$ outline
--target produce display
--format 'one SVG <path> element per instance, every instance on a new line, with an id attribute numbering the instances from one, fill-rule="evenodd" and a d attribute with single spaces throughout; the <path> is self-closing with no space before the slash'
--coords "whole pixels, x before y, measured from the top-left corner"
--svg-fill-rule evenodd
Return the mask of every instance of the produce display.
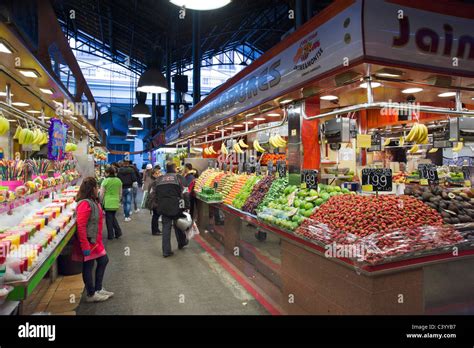
<path id="1" fill-rule="evenodd" d="M 258 206 L 262 201 L 269 190 L 271 186 L 274 179 L 273 175 L 267 175 L 254 186 L 247 199 L 242 207 L 242 210 L 251 214 L 256 215 L 256 210 Z"/>
<path id="2" fill-rule="evenodd" d="M 257 211 L 261 210 L 268 206 L 272 201 L 275 201 L 280 198 L 283 194 L 285 189 L 288 185 L 288 177 L 283 177 L 285 178 L 279 178 L 274 180 L 268 192 L 265 196 L 261 203 L 259 205 L 257 209 Z"/>
<path id="3" fill-rule="evenodd" d="M 61 195 L 51 203 L 33 212 L 29 211 L 27 207 L 24 210 L 29 212 L 17 224 L 0 228 L 0 266 L 4 266 L 6 270 L 3 281 L 9 281 L 22 280 L 37 264 L 43 262 L 50 254 L 52 249 L 57 242 L 58 237 L 66 232 L 65 227 L 72 221 L 75 207 L 74 198 Z M 70 187 L 63 192 L 77 194 L 79 187 Z M 17 214 L 24 215 L 23 211 Z"/>
<path id="4" fill-rule="evenodd" d="M 242 175 L 236 175 L 237 178 L 235 182 L 232 186 L 229 193 L 225 196 L 224 201 L 225 204 L 232 205 L 232 203 L 245 184 L 246 181 L 248 180 L 249 176 L 245 174 L 240 174 Z"/>
<path id="5" fill-rule="evenodd" d="M 416 251 L 427 250 L 460 243 L 464 238 L 451 226 L 443 225 L 443 218 L 436 210 L 426 205 L 416 198 L 405 195 L 398 196 L 390 195 L 369 196 L 349 195 L 340 195 L 331 198 L 316 211 L 309 219 L 305 219 L 295 233 L 305 238 L 317 241 L 325 245 L 333 243 L 357 245 L 365 251 L 361 256 L 363 260 L 372 263 L 383 261 L 390 257 L 398 256 Z"/>
<path id="6" fill-rule="evenodd" d="M 195 186 L 195 188 L 194 188 L 196 192 L 200 192 L 204 186 L 210 186 L 210 184 L 214 178 L 219 172 L 215 169 L 208 169 L 204 171 L 203 171 L 199 177 L 196 181 Z"/>
<path id="7" fill-rule="evenodd" d="M 405 188 L 405 194 L 413 196 L 424 202 L 428 206 L 439 212 L 444 222 L 448 224 L 455 224 L 473 222 L 474 220 L 474 189 L 467 188 L 460 191 L 452 191 L 436 186 L 431 188 L 429 187 L 418 186 L 410 187 L 411 186 Z"/>
<path id="8" fill-rule="evenodd" d="M 209 202 L 218 202 L 222 201 L 223 197 L 222 194 L 218 193 L 212 188 L 208 187 L 204 187 L 201 191 L 202 192 L 197 193 L 198 198 L 199 198 L 204 201 Z"/>
<path id="9" fill-rule="evenodd" d="M 264 153 L 261 157 L 260 164 L 265 166 L 269 164 L 268 163 L 269 161 L 273 161 L 274 164 L 276 164 L 276 161 L 286 161 L 286 155 L 284 154 L 280 154 Z"/>
<path id="10" fill-rule="evenodd" d="M 232 205 L 238 209 L 242 209 L 242 208 L 249 197 L 253 191 L 254 185 L 258 186 L 260 182 L 256 185 L 257 181 L 258 181 L 262 178 L 260 176 L 252 175 L 251 174 L 242 189 L 237 195 L 235 199 L 233 200 Z"/>

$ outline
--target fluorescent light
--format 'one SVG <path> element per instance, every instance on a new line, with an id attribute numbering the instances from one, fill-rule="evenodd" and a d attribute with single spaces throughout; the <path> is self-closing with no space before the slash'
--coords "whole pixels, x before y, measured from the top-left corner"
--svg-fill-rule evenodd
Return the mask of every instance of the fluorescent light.
<path id="1" fill-rule="evenodd" d="M 277 117 L 282 116 L 278 113 L 267 113 L 267 116 L 273 117 Z"/>
<path id="2" fill-rule="evenodd" d="M 377 76 L 384 77 L 398 77 L 402 75 L 387 73 L 376 73 Z"/>
<path id="3" fill-rule="evenodd" d="M 7 119 L 8 122 L 17 122 L 17 120 L 11 119 Z"/>
<path id="4" fill-rule="evenodd" d="M 227 5 L 232 1 L 230 0 L 208 0 L 204 1 L 200 0 L 170 0 L 171 3 L 180 7 L 183 7 L 187 9 L 196 10 L 212 10 L 217 9 L 223 7 Z"/>
<path id="5" fill-rule="evenodd" d="M 407 94 L 417 93 L 422 91 L 424 89 L 420 88 L 410 88 L 402 90 L 402 93 Z"/>
<path id="6" fill-rule="evenodd" d="M 327 95 L 325 96 L 321 96 L 320 99 L 325 100 L 331 101 L 332 100 L 337 100 L 338 98 L 337 96 L 331 95 Z"/>
<path id="7" fill-rule="evenodd" d="M 133 142 L 134 140 L 134 138 L 130 138 L 128 137 L 124 140 L 127 141 Z"/>
<path id="8" fill-rule="evenodd" d="M 256 121 L 265 121 L 266 119 L 262 117 L 257 117 L 253 119 Z"/>
<path id="9" fill-rule="evenodd" d="M 6 97 L 7 95 L 7 93 L 5 92 L 0 92 L 0 97 Z M 11 96 L 13 96 L 15 95 L 11 93 Z"/>
<path id="10" fill-rule="evenodd" d="M 39 78 L 40 76 L 40 75 L 36 70 L 32 69 L 28 69 L 18 68 L 18 71 L 23 75 L 26 77 L 33 78 Z"/>
<path id="11" fill-rule="evenodd" d="M 239 124 L 234 126 L 236 128 L 241 128 L 245 126 L 243 124 Z"/>
<path id="12" fill-rule="evenodd" d="M 41 112 L 42 111 L 34 110 L 26 110 L 27 113 L 36 114 L 40 114 Z"/>
<path id="13" fill-rule="evenodd" d="M 235 128 L 233 127 L 226 127 L 225 130 L 232 130 Z"/>
<path id="14" fill-rule="evenodd" d="M 255 123 L 251 121 L 247 121 L 242 123 L 246 124 L 250 125 Z"/>
<path id="15" fill-rule="evenodd" d="M 372 88 L 376 88 L 381 86 L 381 83 L 377 82 L 371 82 L 371 86 Z M 367 82 L 365 82 L 359 85 L 361 86 L 359 87 L 363 88 L 367 88 Z"/>
<path id="16" fill-rule="evenodd" d="M 455 96 L 456 94 L 456 92 L 445 92 L 440 94 L 439 93 L 438 97 L 448 97 Z"/>
<path id="17" fill-rule="evenodd" d="M 41 89 L 39 90 L 45 94 L 47 94 L 51 95 L 55 92 L 54 91 L 53 89 L 45 88 L 39 88 Z"/>
<path id="18" fill-rule="evenodd" d="M 13 52 L 10 48 L 6 43 L 0 41 L 0 52 L 3 53 L 12 54 Z"/>
<path id="19" fill-rule="evenodd" d="M 247 117 L 255 115 L 257 113 L 250 113 L 246 115 Z"/>
<path id="20" fill-rule="evenodd" d="M 13 102 L 12 105 L 21 107 L 25 107 L 30 105 L 30 104 L 23 102 Z"/>
<path id="21" fill-rule="evenodd" d="M 292 99 L 286 99 L 281 101 L 280 100 L 280 104 L 285 104 L 289 103 L 293 101 Z"/>

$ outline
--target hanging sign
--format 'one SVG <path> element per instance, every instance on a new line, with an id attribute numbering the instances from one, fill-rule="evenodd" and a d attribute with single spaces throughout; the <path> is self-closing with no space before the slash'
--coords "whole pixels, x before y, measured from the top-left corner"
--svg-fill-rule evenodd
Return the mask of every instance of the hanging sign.
<path id="1" fill-rule="evenodd" d="M 285 161 L 277 161 L 277 172 L 280 178 L 282 178 L 286 177 L 286 170 L 287 170 Z"/>
<path id="2" fill-rule="evenodd" d="M 419 164 L 418 167 L 419 174 L 421 179 L 427 179 L 429 184 L 438 184 L 439 180 L 436 165 L 432 164 Z"/>
<path id="3" fill-rule="evenodd" d="M 54 118 L 50 122 L 49 132 L 48 151 L 48 158 L 51 160 L 63 160 L 65 153 L 65 147 L 67 139 L 67 134 L 68 126 L 59 120 Z"/>
<path id="4" fill-rule="evenodd" d="M 301 173 L 301 183 L 309 189 L 317 189 L 318 187 L 318 170 L 302 170 Z"/>
<path id="5" fill-rule="evenodd" d="M 372 187 L 372 191 L 392 191 L 392 170 L 387 168 L 379 169 L 370 168 L 366 168 L 362 170 L 362 184 L 363 186 L 367 185 Z"/>

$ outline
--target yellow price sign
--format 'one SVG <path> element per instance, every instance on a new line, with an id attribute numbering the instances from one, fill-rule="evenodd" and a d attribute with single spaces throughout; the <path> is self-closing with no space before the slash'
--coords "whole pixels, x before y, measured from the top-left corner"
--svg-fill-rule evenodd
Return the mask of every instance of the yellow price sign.
<path id="1" fill-rule="evenodd" d="M 420 181 L 420 185 L 424 186 L 428 186 L 429 184 L 428 179 L 421 179 Z"/>
<path id="2" fill-rule="evenodd" d="M 362 185 L 362 191 L 367 192 L 373 192 L 373 185 L 369 185 L 371 184 L 367 185 Z"/>
<path id="3" fill-rule="evenodd" d="M 302 189 L 306 189 L 307 187 L 307 186 L 306 182 L 302 182 L 304 183 L 301 183 L 301 187 Z"/>
<path id="4" fill-rule="evenodd" d="M 465 180 L 464 185 L 466 187 L 471 187 L 471 181 L 469 180 Z"/>

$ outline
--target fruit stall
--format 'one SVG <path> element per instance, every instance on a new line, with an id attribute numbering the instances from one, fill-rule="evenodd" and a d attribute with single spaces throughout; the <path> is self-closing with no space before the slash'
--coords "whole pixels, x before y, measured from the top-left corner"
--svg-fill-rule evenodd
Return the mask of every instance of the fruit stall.
<path id="1" fill-rule="evenodd" d="M 216 247 L 284 312 L 291 314 L 411 314 L 454 313 L 457 305 L 472 305 L 474 298 L 474 196 L 472 168 L 474 157 L 474 90 L 474 64 L 461 46 L 456 50 L 460 65 L 453 65 L 450 56 L 424 42 L 439 34 L 432 29 L 429 34 L 418 28 L 430 27 L 430 22 L 448 21 L 454 37 L 469 35 L 471 16 L 450 6 L 413 5 L 408 2 L 340 1 L 331 5 L 204 99 L 165 131 L 166 144 L 198 149 L 209 163 L 196 182 L 197 208 L 196 220 L 204 239 Z M 415 32 L 419 40 L 412 42 Z"/>

